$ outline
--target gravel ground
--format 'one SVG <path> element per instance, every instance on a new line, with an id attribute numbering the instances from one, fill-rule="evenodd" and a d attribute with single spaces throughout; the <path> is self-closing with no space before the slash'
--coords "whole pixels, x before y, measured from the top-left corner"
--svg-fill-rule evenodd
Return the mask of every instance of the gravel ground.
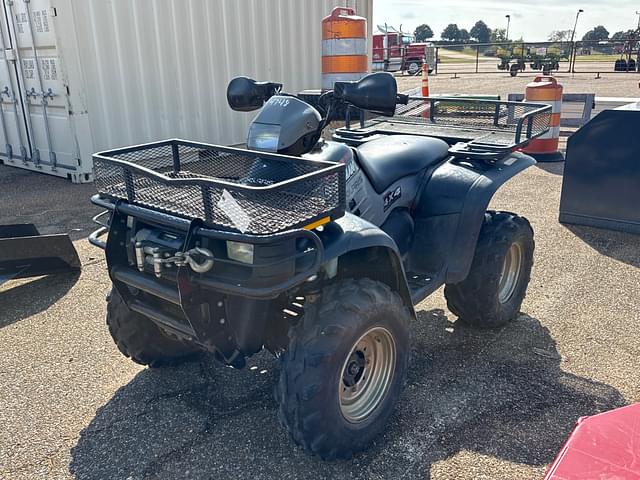
<path id="1" fill-rule="evenodd" d="M 439 291 L 418 306 L 413 360 L 404 396 L 384 435 L 366 452 L 349 461 L 325 462 L 306 456 L 278 425 L 272 391 L 278 364 L 266 355 L 253 358 L 248 369 L 236 371 L 218 366 L 209 358 L 180 367 L 156 370 L 140 368 L 119 354 L 104 325 L 106 294 L 110 286 L 101 252 L 86 243 L 94 210 L 87 202 L 93 187 L 0 166 L 1 222 L 34 221 L 46 232 L 71 231 L 84 266 L 81 274 L 9 282 L 0 287 L 0 470 L 1 480 L 76 478 L 80 479 L 265 478 L 344 478 L 521 479 L 540 478 L 578 418 L 640 400 L 640 370 L 636 367 L 640 349 L 640 297 L 638 236 L 581 227 L 568 228 L 557 223 L 562 165 L 534 166 L 508 183 L 495 198 L 492 207 L 517 212 L 529 218 L 536 232 L 535 268 L 520 318 L 498 331 L 481 332 L 456 324 Z"/>
<path id="2" fill-rule="evenodd" d="M 485 94 L 499 94 L 503 100 L 507 99 L 509 93 L 524 93 L 526 85 L 541 73 L 520 73 L 517 77 L 511 77 L 507 74 L 478 75 L 472 74 L 462 75 L 454 79 L 451 74 L 444 73 L 429 77 L 430 94 L 466 93 Z M 602 74 L 598 80 L 594 74 L 581 73 L 577 74 L 558 73 L 553 75 L 564 88 L 564 93 L 594 93 L 598 96 L 607 97 L 629 97 L 640 98 L 640 75 L 634 74 Z M 420 86 L 420 77 L 412 77 L 406 76 L 396 77 L 400 91 Z"/>

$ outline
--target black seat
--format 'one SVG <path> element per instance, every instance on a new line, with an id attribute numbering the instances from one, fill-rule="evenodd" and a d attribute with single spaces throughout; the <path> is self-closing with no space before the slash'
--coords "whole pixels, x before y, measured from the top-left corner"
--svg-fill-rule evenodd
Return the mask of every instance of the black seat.
<path id="1" fill-rule="evenodd" d="M 364 143 L 356 150 L 361 167 L 370 180 L 377 193 L 382 193 L 393 183 L 400 178 L 417 173 L 431 165 L 444 160 L 448 155 L 449 145 L 441 139 L 407 135 L 392 135 Z"/>

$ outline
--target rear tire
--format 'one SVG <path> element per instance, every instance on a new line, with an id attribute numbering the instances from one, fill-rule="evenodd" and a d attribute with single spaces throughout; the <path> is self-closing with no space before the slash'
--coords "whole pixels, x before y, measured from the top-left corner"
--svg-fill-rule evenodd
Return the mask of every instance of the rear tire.
<path id="1" fill-rule="evenodd" d="M 324 288 L 318 299 L 305 304 L 305 313 L 300 323 L 289 330 L 290 346 L 281 358 L 281 371 L 276 390 L 281 423 L 288 429 L 294 440 L 308 451 L 326 459 L 349 458 L 355 453 L 368 447 L 372 440 L 383 431 L 396 403 L 405 380 L 410 350 L 410 324 L 412 316 L 400 297 L 385 284 L 368 279 L 348 279 Z"/>
<path id="2" fill-rule="evenodd" d="M 139 364 L 151 367 L 158 367 L 176 365 L 196 358 L 203 354 L 202 350 L 194 346 L 170 337 L 162 332 L 153 322 L 146 317 L 130 310 L 116 289 L 112 288 L 108 298 L 107 313 L 106 321 L 111 335 L 121 353 L 135 362 Z"/>
<path id="3" fill-rule="evenodd" d="M 511 213 L 490 211 L 485 214 L 485 219 L 478 240 L 471 269 L 466 279 L 456 284 L 447 284 L 444 291 L 448 307 L 463 323 L 480 328 L 496 328 L 504 325 L 516 317 L 519 312 L 529 282 L 533 261 L 534 244 L 533 231 L 528 221 L 524 218 Z"/>

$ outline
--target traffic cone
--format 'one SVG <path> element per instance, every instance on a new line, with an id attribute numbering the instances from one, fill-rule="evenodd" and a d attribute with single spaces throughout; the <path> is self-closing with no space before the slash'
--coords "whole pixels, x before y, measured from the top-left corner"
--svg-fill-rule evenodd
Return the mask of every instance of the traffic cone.
<path id="1" fill-rule="evenodd" d="M 421 80 L 422 86 L 421 90 L 421 94 L 424 98 L 429 96 L 428 67 L 428 65 L 423 61 L 421 68 L 421 73 L 422 75 Z M 429 111 L 430 107 L 430 103 L 426 100 L 425 102 L 424 108 L 421 115 L 425 118 L 429 118 L 430 114 Z"/>

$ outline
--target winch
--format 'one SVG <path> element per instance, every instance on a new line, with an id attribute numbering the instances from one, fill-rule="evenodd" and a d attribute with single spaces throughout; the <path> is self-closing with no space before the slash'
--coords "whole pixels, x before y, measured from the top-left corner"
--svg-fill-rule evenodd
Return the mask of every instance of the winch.
<path id="1" fill-rule="evenodd" d="M 213 267 L 214 261 L 213 253 L 209 249 L 197 246 L 182 252 L 183 238 L 168 232 L 160 232 L 148 229 L 140 229 L 132 240 L 134 247 L 136 265 L 139 271 L 144 272 L 147 265 L 151 267 L 156 277 L 160 278 L 166 268 L 189 266 L 195 273 L 206 273 Z"/>

